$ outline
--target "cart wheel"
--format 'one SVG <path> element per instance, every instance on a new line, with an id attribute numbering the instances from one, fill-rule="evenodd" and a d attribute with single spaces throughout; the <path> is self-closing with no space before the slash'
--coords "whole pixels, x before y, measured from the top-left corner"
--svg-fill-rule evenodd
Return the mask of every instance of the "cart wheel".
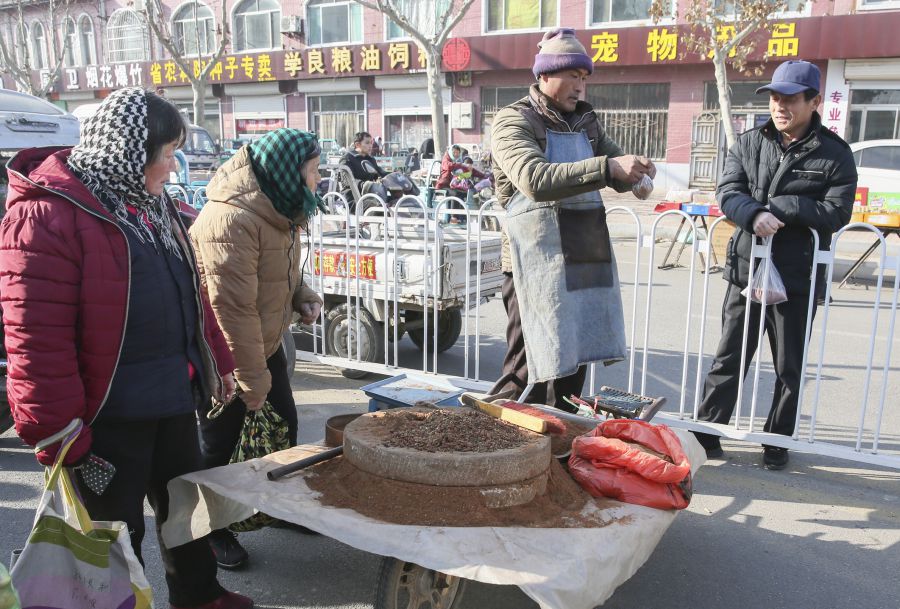
<path id="1" fill-rule="evenodd" d="M 325 323 L 325 348 L 326 354 L 348 359 L 347 338 L 349 332 L 352 352 L 355 357 L 358 351 L 360 361 L 373 362 L 379 362 L 383 352 L 383 331 L 380 324 L 376 321 L 369 311 L 361 306 L 359 310 L 359 322 L 360 336 L 356 337 L 356 319 L 348 317 L 348 305 L 344 303 L 330 310 L 326 316 Z M 349 369 L 341 369 L 341 374 L 347 378 L 356 379 L 365 378 L 369 373 L 364 371 Z M 355 305 L 352 309 L 355 314 Z"/>
<path id="2" fill-rule="evenodd" d="M 464 592 L 467 580 L 431 570 L 409 562 L 405 562 L 391 557 L 384 557 L 381 564 L 377 586 L 374 609 L 454 609 L 458 607 Z"/>
<path id="3" fill-rule="evenodd" d="M 286 358 L 288 379 L 291 379 L 294 375 L 296 363 L 296 350 L 297 350 L 291 330 L 288 328 L 282 336 L 282 346 Z"/>
<path id="4" fill-rule="evenodd" d="M 438 322 L 437 351 L 441 353 L 447 351 L 458 341 L 462 328 L 462 316 L 459 308 L 439 311 Z M 424 349 L 424 336 L 425 328 L 409 328 L 407 332 L 414 344 L 420 349 Z M 433 328 L 433 311 L 430 311 L 428 322 L 429 342 L 429 350 L 434 351 Z M 417 321 L 421 320 L 423 316 L 420 311 L 406 311 L 406 322 Z"/>

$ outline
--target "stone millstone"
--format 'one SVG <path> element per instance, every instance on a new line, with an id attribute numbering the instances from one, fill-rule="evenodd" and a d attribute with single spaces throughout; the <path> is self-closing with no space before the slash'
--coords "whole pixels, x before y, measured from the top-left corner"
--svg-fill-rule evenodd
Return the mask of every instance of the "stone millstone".
<path id="1" fill-rule="evenodd" d="M 395 480 L 435 486 L 492 487 L 526 482 L 525 487 L 539 489 L 544 487 L 551 460 L 549 437 L 529 432 L 523 444 L 517 447 L 486 452 L 428 452 L 406 448 L 384 446 L 385 437 L 384 420 L 378 413 L 368 413 L 349 423 L 344 432 L 344 458 L 359 469 L 374 475 Z M 538 483 L 534 478 L 542 478 L 544 484 Z"/>

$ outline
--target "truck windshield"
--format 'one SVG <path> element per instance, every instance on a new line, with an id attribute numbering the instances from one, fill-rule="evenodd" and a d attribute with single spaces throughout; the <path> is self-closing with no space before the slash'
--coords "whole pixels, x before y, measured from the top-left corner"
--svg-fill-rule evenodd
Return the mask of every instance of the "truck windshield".
<path id="1" fill-rule="evenodd" d="M 204 130 L 191 129 L 189 133 L 189 141 L 185 144 L 185 149 L 193 152 L 214 153 L 215 149 L 214 144 L 209 134 Z"/>

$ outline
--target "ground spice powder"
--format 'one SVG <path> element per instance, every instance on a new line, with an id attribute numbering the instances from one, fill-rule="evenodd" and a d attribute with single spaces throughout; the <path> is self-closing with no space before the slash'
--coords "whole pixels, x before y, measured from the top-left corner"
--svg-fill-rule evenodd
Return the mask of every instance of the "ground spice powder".
<path id="1" fill-rule="evenodd" d="M 441 487 L 396 481 L 372 475 L 360 470 L 339 456 L 303 472 L 305 480 L 310 488 L 320 493 L 319 501 L 324 505 L 350 509 L 377 520 L 396 524 L 426 526 L 514 526 L 540 528 L 574 528 L 607 526 L 622 521 L 611 517 L 607 509 L 620 504 L 611 500 L 595 499 L 589 504 L 590 497 L 571 477 L 561 464 L 554 459 L 551 464 L 547 492 L 525 505 L 503 508 L 487 508 L 477 487 Z"/>

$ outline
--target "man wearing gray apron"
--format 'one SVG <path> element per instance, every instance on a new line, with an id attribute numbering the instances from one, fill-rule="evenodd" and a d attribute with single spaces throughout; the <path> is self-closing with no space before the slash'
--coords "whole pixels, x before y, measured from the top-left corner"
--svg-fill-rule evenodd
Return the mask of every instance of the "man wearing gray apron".
<path id="1" fill-rule="evenodd" d="M 593 71 L 593 63 L 571 28 L 561 28 L 545 33 L 532 70 L 538 82 L 532 85 L 528 96 L 502 109 L 495 117 L 492 130 L 492 158 L 499 202 L 508 210 L 504 226 L 503 271 L 507 274 L 501 291 L 508 317 L 507 348 L 502 375 L 490 393 L 510 391 L 520 394 L 530 384 L 534 385 L 527 400 L 568 409 L 562 398 L 582 392 L 587 362 L 611 363 L 625 358 L 625 339 L 621 295 L 600 189 L 608 186 L 624 193 L 645 176 L 655 177 L 655 166 L 647 158 L 624 154 L 620 147 L 605 134 L 592 107 L 581 99 L 587 78 Z"/>

